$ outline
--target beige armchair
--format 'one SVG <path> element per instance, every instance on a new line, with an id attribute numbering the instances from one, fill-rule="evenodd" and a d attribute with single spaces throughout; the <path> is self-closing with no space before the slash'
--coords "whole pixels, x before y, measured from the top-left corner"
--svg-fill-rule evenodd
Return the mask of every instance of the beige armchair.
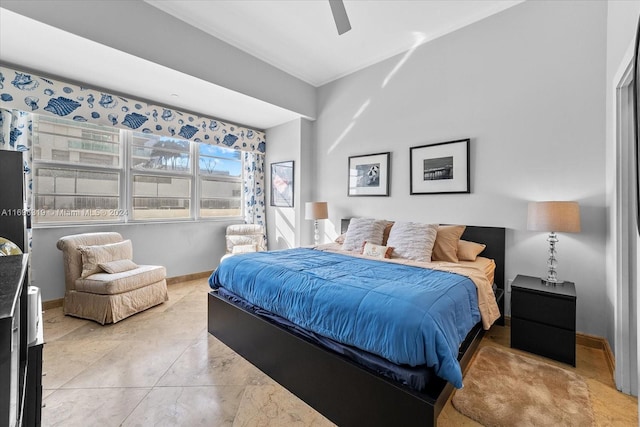
<path id="1" fill-rule="evenodd" d="M 232 255 L 239 253 L 262 251 L 266 251 L 267 249 L 264 235 L 265 231 L 263 225 L 251 224 L 235 224 L 227 227 L 226 232 L 226 253 L 221 259 L 221 261 Z"/>
<path id="2" fill-rule="evenodd" d="M 66 291 L 63 306 L 64 314 L 92 320 L 102 324 L 115 323 L 127 317 L 168 300 L 166 281 L 166 268 L 161 266 L 137 265 L 132 261 L 132 246 L 130 240 L 124 240 L 118 232 L 99 232 L 66 236 L 58 239 L 57 248 L 63 252 Z"/>

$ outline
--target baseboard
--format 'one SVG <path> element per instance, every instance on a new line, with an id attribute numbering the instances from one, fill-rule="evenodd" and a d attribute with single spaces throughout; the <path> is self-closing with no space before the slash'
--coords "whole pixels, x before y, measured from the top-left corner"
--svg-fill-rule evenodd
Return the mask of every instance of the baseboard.
<path id="1" fill-rule="evenodd" d="M 576 344 L 582 345 L 591 348 L 600 349 L 604 350 L 604 346 L 606 341 L 603 337 L 595 336 L 578 332 L 576 334 Z"/>
<path id="2" fill-rule="evenodd" d="M 582 333 L 576 333 L 576 343 L 590 348 L 598 349 L 603 351 L 607 365 L 612 376 L 612 379 L 615 375 L 615 358 L 608 342 L 605 338 Z"/>
<path id="3" fill-rule="evenodd" d="M 212 270 L 207 271 L 179 276 L 168 278 L 166 278 L 167 285 L 171 285 L 187 281 L 196 280 L 204 278 L 208 278 L 212 273 Z"/>
<path id="4" fill-rule="evenodd" d="M 203 271 L 205 272 L 194 273 L 176 277 L 166 278 L 167 285 L 169 286 L 174 284 L 183 282 L 187 281 L 196 280 L 209 277 L 213 271 Z M 47 301 L 43 301 L 43 310 L 48 310 L 60 307 L 62 307 L 64 299 L 62 298 Z"/>
<path id="5" fill-rule="evenodd" d="M 63 297 L 58 299 L 46 301 L 43 302 L 42 305 L 43 310 L 48 310 L 60 307 L 62 307 L 63 303 Z"/>
<path id="6" fill-rule="evenodd" d="M 609 367 L 611 373 L 613 378 L 615 378 L 615 357 L 609 344 L 607 340 L 603 339 L 604 345 L 604 350 L 605 358 Z"/>

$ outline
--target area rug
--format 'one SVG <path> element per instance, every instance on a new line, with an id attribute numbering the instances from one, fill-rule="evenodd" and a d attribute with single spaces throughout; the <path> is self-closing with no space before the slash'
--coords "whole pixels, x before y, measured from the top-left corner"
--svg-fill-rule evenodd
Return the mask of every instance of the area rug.
<path id="1" fill-rule="evenodd" d="M 594 426 L 595 422 L 587 384 L 579 375 L 569 371 L 549 364 L 493 347 L 486 346 L 479 350 L 463 380 L 464 387 L 456 391 L 452 401 L 454 407 L 464 415 L 486 426 Z"/>

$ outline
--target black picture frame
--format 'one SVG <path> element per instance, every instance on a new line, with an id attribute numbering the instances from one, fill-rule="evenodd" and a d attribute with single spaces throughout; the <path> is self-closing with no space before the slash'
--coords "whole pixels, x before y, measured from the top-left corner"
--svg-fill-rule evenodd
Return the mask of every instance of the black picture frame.
<path id="1" fill-rule="evenodd" d="M 410 195 L 429 194 L 470 193 L 470 168 L 469 153 L 470 139 L 457 140 L 418 146 L 410 147 Z"/>
<path id="2" fill-rule="evenodd" d="M 348 159 L 348 196 L 352 197 L 371 196 L 389 196 L 390 192 L 390 152 L 351 156 Z"/>
<path id="3" fill-rule="evenodd" d="M 271 163 L 271 189 L 270 206 L 279 207 L 294 207 L 294 161 L 284 161 L 282 162 Z"/>

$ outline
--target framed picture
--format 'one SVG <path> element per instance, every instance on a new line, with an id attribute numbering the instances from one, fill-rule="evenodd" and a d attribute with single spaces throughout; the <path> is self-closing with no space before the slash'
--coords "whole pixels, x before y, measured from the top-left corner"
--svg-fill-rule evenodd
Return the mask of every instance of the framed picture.
<path id="1" fill-rule="evenodd" d="M 348 157 L 348 196 L 389 196 L 390 172 L 389 166 L 390 152 Z"/>
<path id="2" fill-rule="evenodd" d="M 278 207 L 294 207 L 294 161 L 284 161 L 286 162 L 271 163 L 271 192 L 270 205 Z"/>
<path id="3" fill-rule="evenodd" d="M 459 140 L 420 146 L 410 148 L 410 194 L 434 194 L 457 193 L 470 193 L 469 139 Z"/>

